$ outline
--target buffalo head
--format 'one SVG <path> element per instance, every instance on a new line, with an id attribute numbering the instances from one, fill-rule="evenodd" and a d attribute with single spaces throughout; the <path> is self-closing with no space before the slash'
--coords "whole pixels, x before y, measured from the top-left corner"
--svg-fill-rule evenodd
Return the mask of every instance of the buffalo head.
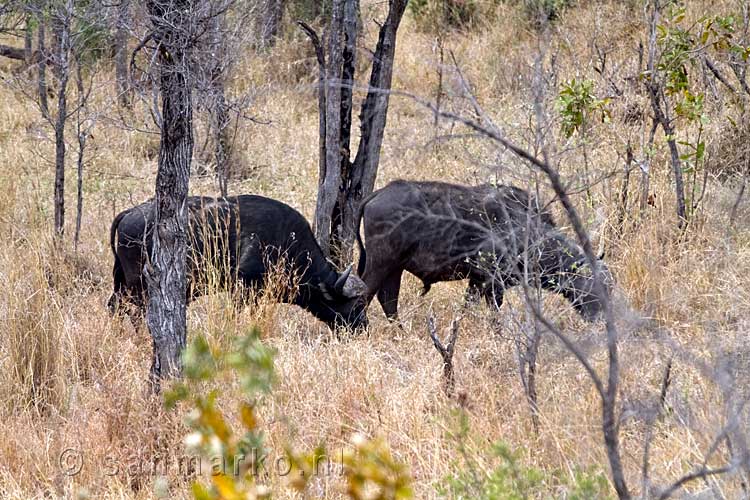
<path id="1" fill-rule="evenodd" d="M 319 299 L 315 304 L 314 313 L 332 327 L 341 326 L 352 329 L 364 328 L 368 325 L 365 313 L 367 288 L 365 284 L 359 277 L 352 273 L 351 264 L 345 271 L 338 275 L 333 283 L 320 282 L 319 287 Z"/>

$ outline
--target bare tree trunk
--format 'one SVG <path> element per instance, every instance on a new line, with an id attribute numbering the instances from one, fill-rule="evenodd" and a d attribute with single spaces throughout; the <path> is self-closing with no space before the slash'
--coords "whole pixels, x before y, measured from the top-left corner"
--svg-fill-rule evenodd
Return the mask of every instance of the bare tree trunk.
<path id="1" fill-rule="evenodd" d="M 193 144 L 191 87 L 188 80 L 190 31 L 192 4 L 191 0 L 150 0 L 147 4 L 156 37 L 162 43 L 159 50 L 160 88 L 162 99 L 162 115 L 161 138 L 155 193 L 153 243 L 146 275 L 148 287 L 147 323 L 153 339 L 153 357 L 150 377 L 154 390 L 158 391 L 160 378 L 180 376 L 182 367 L 180 356 L 186 342 L 186 311 L 187 199 Z"/>
<path id="2" fill-rule="evenodd" d="M 671 160 L 675 185 L 676 207 L 678 218 L 678 225 L 680 229 L 684 228 L 687 221 L 684 184 L 682 172 L 682 164 L 674 135 L 674 128 L 668 113 L 668 108 L 664 92 L 663 83 L 657 80 L 658 76 L 655 71 L 657 26 L 659 15 L 659 7 L 658 0 L 654 0 L 653 8 L 650 23 L 649 54 L 648 67 L 650 78 L 646 80 L 646 84 L 655 118 L 660 125 L 667 139 Z"/>
<path id="3" fill-rule="evenodd" d="M 131 103 L 131 96 L 128 58 L 129 54 L 128 47 L 128 32 L 130 21 L 130 0 L 120 0 L 117 10 L 116 27 L 114 39 L 115 49 L 115 69 L 117 89 L 118 102 L 121 107 L 126 108 L 130 107 Z"/>
<path id="4" fill-rule="evenodd" d="M 221 196 L 226 197 L 228 193 L 228 183 L 230 175 L 229 169 L 230 163 L 230 143 L 228 135 L 229 121 L 223 81 L 220 76 L 217 76 L 218 81 L 215 81 L 214 91 L 216 98 L 215 106 L 212 112 L 214 139 L 214 153 L 216 165 L 216 172 L 219 189 Z"/>
<path id="5" fill-rule="evenodd" d="M 29 14 L 26 18 L 25 24 L 24 43 L 24 58 L 27 65 L 31 64 L 33 56 L 33 29 L 31 23 L 31 15 Z"/>
<path id="6" fill-rule="evenodd" d="M 631 169 L 634 159 L 631 145 L 628 143 L 626 150 L 626 154 L 624 174 L 620 192 L 620 201 L 618 209 L 617 228 L 617 234 L 622 235 L 624 231 L 628 205 L 628 194 L 629 190 Z"/>
<path id="7" fill-rule="evenodd" d="M 386 123 L 392 78 L 397 32 L 407 4 L 407 0 L 391 0 L 388 15 L 379 32 L 379 37 L 375 52 L 368 93 L 361 109 L 360 116 L 361 137 L 357 154 L 353 164 L 350 184 L 346 186 L 347 196 L 343 220 L 343 231 L 342 246 L 350 256 L 353 245 L 355 230 L 355 214 L 361 200 L 373 192 L 379 164 L 380 154 Z"/>
<path id="8" fill-rule="evenodd" d="M 77 114 L 77 127 L 78 147 L 77 170 L 77 196 L 76 217 L 74 239 L 74 251 L 77 252 L 80 239 L 80 233 L 82 221 L 83 205 L 83 176 L 84 154 L 88 132 L 84 128 L 82 113 L 84 112 L 87 98 L 85 91 L 81 66 L 80 61 L 76 60 L 76 80 L 78 101 Z"/>
<path id="9" fill-rule="evenodd" d="M 299 21 L 298 23 L 308 36 L 313 44 L 315 50 L 319 68 L 318 91 L 319 127 L 319 180 L 318 185 L 319 193 L 325 177 L 326 146 L 325 148 L 326 128 L 325 112 L 326 108 L 326 80 L 325 69 L 326 65 L 324 49 L 317 34 L 310 26 L 303 22 Z"/>
<path id="10" fill-rule="evenodd" d="M 341 83 L 343 55 L 341 48 L 341 39 L 345 1 L 353 0 L 333 0 L 331 21 L 328 36 L 328 53 L 326 83 L 326 108 L 325 112 L 326 132 L 326 152 L 325 169 L 323 178 L 319 180 L 319 190 L 315 218 L 315 229 L 316 237 L 325 255 L 331 255 L 331 235 L 334 229 L 332 225 L 332 217 L 341 184 L 341 146 L 340 142 L 341 122 Z"/>
<path id="11" fill-rule="evenodd" d="M 225 30 L 225 21 L 224 12 L 212 14 L 210 21 L 210 52 L 214 59 L 210 64 L 209 77 L 209 102 L 211 127 L 216 167 L 216 174 L 217 182 L 221 196 L 228 196 L 228 187 L 230 159 L 230 148 L 228 107 L 225 90 L 225 77 L 227 56 L 225 42 L 222 38 Z"/>
<path id="12" fill-rule="evenodd" d="M 68 0 L 64 6 L 55 10 L 54 31 L 55 46 L 57 50 L 54 56 L 54 72 L 58 85 L 57 97 L 58 101 L 57 114 L 54 125 L 55 135 L 55 172 L 54 195 L 54 228 L 56 237 L 60 237 L 64 234 L 65 204 L 64 194 L 66 145 L 64 136 L 67 117 L 67 87 L 70 75 L 70 26 L 72 7 L 72 0 Z"/>
<path id="13" fill-rule="evenodd" d="M 361 200 L 373 191 L 384 133 L 392 76 L 397 31 L 408 0 L 390 0 L 387 18 L 380 30 L 378 43 L 374 54 L 369 89 L 360 113 L 361 137 L 354 162 L 350 161 L 351 107 L 357 21 L 358 0 L 334 0 L 330 25 L 326 81 L 325 114 L 321 113 L 321 130 L 325 122 L 325 160 L 320 169 L 319 189 L 315 220 L 315 234 L 324 252 L 339 263 L 350 260 L 354 241 L 356 210 Z M 315 38 L 306 30 L 315 44 Z"/>
<path id="14" fill-rule="evenodd" d="M 275 45 L 275 42 L 279 32 L 285 6 L 285 0 L 263 0 L 258 4 L 259 11 L 256 18 L 257 49 L 266 49 Z"/>
<path id="15" fill-rule="evenodd" d="M 47 95 L 46 70 L 48 55 L 46 47 L 46 28 L 45 23 L 41 17 L 37 20 L 39 21 L 38 32 L 38 49 L 39 53 L 38 74 L 38 93 L 40 110 L 45 118 L 49 119 L 49 108 Z"/>
<path id="16" fill-rule="evenodd" d="M 341 124 L 339 138 L 341 186 L 345 187 L 350 184 L 352 174 L 351 149 L 351 132 L 352 122 L 354 77 L 356 62 L 356 44 L 358 28 L 359 0 L 346 0 L 344 7 L 343 30 L 344 37 L 342 57 L 341 99 L 340 103 L 341 115 Z M 351 245 L 346 247 L 347 233 L 344 219 L 348 193 L 346 189 L 338 189 L 337 200 L 333 208 L 331 234 L 331 257 L 334 263 L 340 268 L 351 259 Z"/>

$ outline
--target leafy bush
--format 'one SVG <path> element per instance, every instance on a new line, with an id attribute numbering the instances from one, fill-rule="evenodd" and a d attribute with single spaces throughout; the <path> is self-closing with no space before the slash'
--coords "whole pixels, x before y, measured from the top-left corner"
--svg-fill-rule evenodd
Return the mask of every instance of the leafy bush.
<path id="1" fill-rule="evenodd" d="M 256 479 L 263 470 L 263 462 L 259 455 L 264 456 L 264 436 L 255 413 L 256 405 L 269 395 L 276 377 L 274 370 L 274 351 L 263 344 L 258 329 L 254 327 L 246 336 L 239 338 L 228 352 L 212 349 L 204 337 L 198 337 L 189 344 L 183 355 L 185 381 L 176 383 L 165 396 L 165 405 L 170 409 L 180 402 L 189 402 L 193 408 L 186 422 L 192 432 L 184 439 L 188 448 L 215 463 L 220 457 L 221 470 L 212 470 L 211 484 L 207 486 L 197 482 L 192 486 L 193 496 L 198 500 L 271 498 L 271 491 L 267 486 L 257 483 Z M 369 499 L 397 500 L 412 498 L 411 479 L 405 466 L 392 457 L 386 443 L 381 439 L 369 440 L 357 434 L 352 440 L 354 449 L 343 451 L 339 460 L 346 483 L 346 495 L 354 500 Z M 199 390 L 209 382 L 216 381 L 218 375 L 229 370 L 238 376 L 243 399 L 238 402 L 238 412 L 243 433 L 236 436 L 226 416 L 216 403 L 221 390 L 213 389 L 205 395 Z M 286 458 L 289 468 L 286 475 L 289 486 L 301 492 L 305 491 L 309 479 L 315 476 L 321 460 L 328 460 L 325 448 L 321 446 L 310 453 L 298 454 L 287 447 Z"/>
<path id="2" fill-rule="evenodd" d="M 569 139 L 576 131 L 582 131 L 586 126 L 592 115 L 598 115 L 602 122 L 608 122 L 611 114 L 607 108 L 608 99 L 597 99 L 593 93 L 593 82 L 589 80 L 580 80 L 572 79 L 562 84 L 556 104 L 562 119 L 562 132 Z"/>
<path id="3" fill-rule="evenodd" d="M 450 499 L 495 500 L 517 500 L 529 498 L 563 498 L 569 500 L 585 500 L 593 498 L 601 499 L 612 498 L 607 478 L 603 473 L 592 470 L 575 469 L 573 478 L 561 471 L 546 472 L 534 467 L 524 465 L 521 461 L 520 453 L 503 443 L 496 443 L 487 450 L 470 453 L 466 444 L 470 440 L 468 418 L 465 412 L 461 411 L 458 415 L 458 428 L 451 436 L 456 442 L 457 451 L 463 460 L 463 464 L 456 464 L 457 471 L 443 480 L 436 488 L 439 495 Z"/>

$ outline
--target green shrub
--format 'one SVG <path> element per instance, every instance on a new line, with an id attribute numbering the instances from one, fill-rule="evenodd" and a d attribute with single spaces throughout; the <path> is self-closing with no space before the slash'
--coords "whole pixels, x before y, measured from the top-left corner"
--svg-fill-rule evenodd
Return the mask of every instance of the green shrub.
<path id="1" fill-rule="evenodd" d="M 254 328 L 245 336 L 237 339 L 231 349 L 225 352 L 211 347 L 205 338 L 199 336 L 190 343 L 183 355 L 184 381 L 177 382 L 165 396 L 165 405 L 170 409 L 180 402 L 187 402 L 192 409 L 186 421 L 191 433 L 184 439 L 188 448 L 215 463 L 219 457 L 222 469 L 212 472 L 209 486 L 196 481 L 192 487 L 193 496 L 198 500 L 209 500 L 251 498 L 270 498 L 271 492 L 268 487 L 256 482 L 259 473 L 265 472 L 262 460 L 257 461 L 258 453 L 264 454 L 264 435 L 255 413 L 256 406 L 270 394 L 276 377 L 274 369 L 274 351 L 263 344 L 258 329 Z M 405 466 L 393 458 L 384 440 L 376 438 L 369 440 L 357 434 L 352 440 L 353 449 L 342 451 L 339 460 L 346 486 L 347 497 L 355 500 L 366 499 L 400 500 L 412 498 L 411 479 Z M 319 464 L 328 457 L 324 447 L 320 446 L 310 453 L 296 453 L 287 447 L 286 456 L 290 468 L 286 476 L 290 487 L 301 492 L 306 489 L 308 480 L 315 476 Z M 203 394 L 208 385 L 215 386 L 222 372 L 230 372 L 238 376 L 243 399 L 237 402 L 242 434 L 233 433 L 230 421 L 217 403 L 222 388 L 215 388 Z"/>
<path id="2" fill-rule="evenodd" d="M 436 486 L 437 493 L 443 497 L 458 500 L 518 500 L 530 498 L 559 498 L 569 500 L 603 499 L 612 498 L 608 481 L 605 475 L 600 471 L 576 468 L 572 478 L 565 472 L 558 470 L 549 472 L 522 463 L 521 454 L 506 444 L 500 442 L 478 451 L 469 451 L 471 438 L 467 415 L 462 410 L 458 415 L 457 430 L 451 432 L 451 438 L 456 442 L 456 451 L 460 458 L 454 464 L 456 471 Z"/>

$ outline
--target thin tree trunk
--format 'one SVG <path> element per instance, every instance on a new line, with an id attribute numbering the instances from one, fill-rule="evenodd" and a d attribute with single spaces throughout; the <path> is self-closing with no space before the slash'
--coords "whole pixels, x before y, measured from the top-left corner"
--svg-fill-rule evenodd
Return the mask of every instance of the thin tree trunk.
<path id="1" fill-rule="evenodd" d="M 619 235 L 622 235 L 624 231 L 625 221 L 627 215 L 628 199 L 629 185 L 631 169 L 634 159 L 631 145 L 628 143 L 626 151 L 626 156 L 624 174 L 620 192 L 620 201 L 618 210 L 619 214 L 618 213 L 617 231 Z"/>
<path id="2" fill-rule="evenodd" d="M 340 142 L 341 122 L 341 86 L 342 66 L 341 35 L 343 23 L 344 4 L 346 0 L 333 0 L 331 21 L 328 36 L 328 63 L 326 79 L 326 148 L 325 177 L 319 180 L 320 187 L 317 202 L 315 218 L 315 229 L 316 237 L 325 255 L 331 255 L 332 214 L 341 184 L 341 146 Z"/>
<path id="3" fill-rule="evenodd" d="M 54 23 L 54 37 L 57 50 L 54 59 L 54 71 L 58 84 L 57 99 L 58 97 L 57 114 L 54 125 L 55 135 L 55 172 L 54 195 L 54 229 L 57 237 L 61 237 L 64 233 L 65 211 L 65 202 L 64 195 L 66 144 L 64 135 L 67 118 L 67 87 L 70 75 L 70 14 L 72 0 L 68 0 L 65 6 L 61 6 L 56 12 L 57 18 Z"/>
<path id="4" fill-rule="evenodd" d="M 33 30 L 31 24 L 31 15 L 26 16 L 26 22 L 24 38 L 24 58 L 27 65 L 31 64 L 33 56 Z"/>
<path id="5" fill-rule="evenodd" d="M 319 193 L 325 177 L 326 147 L 325 148 L 326 130 L 326 65 L 324 49 L 318 36 L 314 29 L 302 21 L 297 22 L 303 30 L 307 34 L 311 41 L 315 50 L 319 69 L 318 88 L 319 131 L 319 170 L 318 187 Z"/>
<path id="6" fill-rule="evenodd" d="M 368 93 L 362 106 L 360 116 L 361 137 L 356 157 L 353 163 L 351 181 L 346 187 L 347 195 L 343 220 L 343 244 L 350 255 L 353 245 L 355 230 L 355 214 L 361 200 L 372 193 L 377 175 L 387 116 L 392 78 L 397 32 L 407 4 L 407 0 L 392 0 L 386 20 L 379 32 L 379 37 L 375 52 Z"/>
<path id="7" fill-rule="evenodd" d="M 48 54 L 46 48 L 46 27 L 43 19 L 39 18 L 38 35 L 38 49 L 39 53 L 38 74 L 37 82 L 39 105 L 43 116 L 47 119 L 49 119 L 49 108 L 47 94 L 46 73 L 46 69 L 48 58 Z"/>
<path id="8" fill-rule="evenodd" d="M 256 18 L 257 49 L 266 49 L 275 45 L 276 39 L 279 33 L 285 5 L 285 0 L 262 0 L 258 5 L 259 11 Z"/>
<path id="9" fill-rule="evenodd" d="M 76 81 L 78 98 L 77 117 L 78 155 L 77 162 L 77 196 L 76 217 L 74 239 L 74 250 L 77 254 L 80 237 L 80 233 L 82 221 L 83 205 L 83 178 L 84 154 L 87 137 L 87 132 L 84 128 L 82 113 L 84 112 L 87 98 L 85 91 L 80 61 L 76 60 Z"/>
<path id="10" fill-rule="evenodd" d="M 130 0 L 120 0 L 117 11 L 116 27 L 114 39 L 115 49 L 115 69 L 117 89 L 118 102 L 121 107 L 126 108 L 130 107 L 131 101 L 130 81 L 128 65 L 128 32 L 130 21 Z"/>
<path id="11" fill-rule="evenodd" d="M 348 237 L 344 222 L 345 207 L 347 202 L 348 194 L 346 187 L 350 185 L 352 172 L 352 165 L 350 152 L 353 102 L 353 90 L 356 61 L 356 45 L 358 26 L 359 0 L 345 0 L 343 26 L 344 33 L 342 78 L 341 83 L 341 123 L 339 139 L 341 158 L 340 168 L 341 174 L 341 185 L 345 188 L 338 191 L 338 198 L 332 213 L 331 258 L 340 269 L 345 262 L 349 262 L 351 255 L 351 245 L 346 245 Z"/>
<path id="12" fill-rule="evenodd" d="M 160 378 L 180 376 L 182 369 L 180 356 L 186 342 L 186 272 L 188 208 L 186 203 L 193 146 L 191 89 L 188 79 L 189 57 L 188 51 L 189 37 L 188 23 L 192 22 L 191 1 L 150 0 L 147 5 L 157 39 L 162 41 L 159 53 L 160 75 L 160 89 L 162 97 L 162 116 L 161 137 L 154 205 L 154 219 L 153 242 L 146 274 L 148 289 L 147 323 L 152 336 L 154 350 L 150 377 L 153 389 L 158 392 Z"/>
<path id="13" fill-rule="evenodd" d="M 663 93 L 663 83 L 657 80 L 658 76 L 655 71 L 657 26 L 659 17 L 659 9 L 658 0 L 654 0 L 653 8 L 650 23 L 649 54 L 648 68 L 651 79 L 645 80 L 655 118 L 660 125 L 667 139 L 670 155 L 675 185 L 676 207 L 678 218 L 678 225 L 680 229 L 684 228 L 687 221 L 684 184 L 682 172 L 682 164 L 674 135 L 674 129 L 668 113 L 668 104 Z"/>
<path id="14" fill-rule="evenodd" d="M 216 76 L 214 91 L 216 100 L 213 112 L 214 150 L 216 165 L 216 172 L 219 189 L 221 196 L 226 197 L 228 193 L 228 183 L 230 175 L 229 167 L 230 163 L 229 128 L 229 121 L 223 81 L 220 76 Z"/>
<path id="15" fill-rule="evenodd" d="M 210 90 L 209 94 L 211 129 L 213 134 L 214 158 L 215 156 L 217 182 L 221 196 L 228 196 L 228 182 L 230 175 L 229 169 L 230 165 L 230 150 L 228 104 L 226 98 L 224 77 L 227 54 L 223 36 L 225 21 L 223 13 L 217 13 L 212 16 L 210 30 L 210 43 L 215 60 L 210 63 Z"/>

